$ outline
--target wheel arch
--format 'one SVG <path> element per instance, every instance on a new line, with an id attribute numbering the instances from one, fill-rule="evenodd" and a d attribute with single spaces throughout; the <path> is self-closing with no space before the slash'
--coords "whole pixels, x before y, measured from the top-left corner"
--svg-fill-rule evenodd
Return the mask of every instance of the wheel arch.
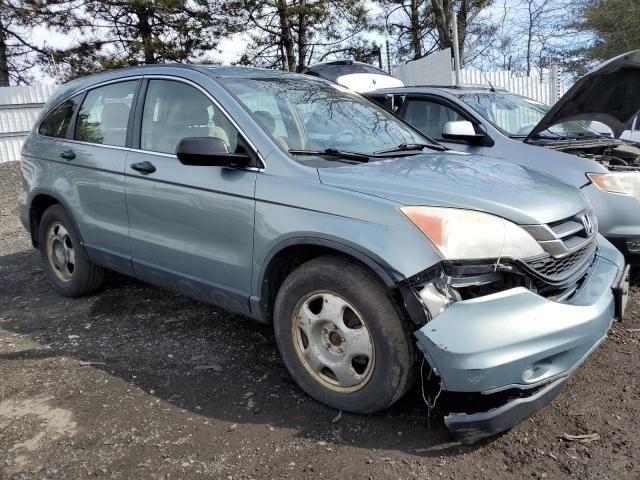
<path id="1" fill-rule="evenodd" d="M 258 276 L 256 295 L 251 297 L 251 310 L 254 316 L 259 320 L 266 323 L 272 323 L 272 313 L 276 295 L 288 274 L 301 264 L 320 256 L 332 254 L 338 255 L 355 260 L 368 268 L 380 279 L 387 288 L 393 288 L 401 278 L 400 274 L 373 256 L 335 239 L 305 236 L 292 238 L 283 241 L 274 247 L 265 258 Z"/>
<path id="2" fill-rule="evenodd" d="M 57 195 L 47 190 L 38 190 L 33 192 L 33 194 L 29 203 L 29 223 L 32 245 L 36 248 L 38 248 L 39 227 L 44 212 L 50 207 L 57 204 L 61 205 L 70 217 L 78 229 L 78 225 L 71 211 L 64 200 Z M 78 230 L 82 243 L 82 236 Z"/>

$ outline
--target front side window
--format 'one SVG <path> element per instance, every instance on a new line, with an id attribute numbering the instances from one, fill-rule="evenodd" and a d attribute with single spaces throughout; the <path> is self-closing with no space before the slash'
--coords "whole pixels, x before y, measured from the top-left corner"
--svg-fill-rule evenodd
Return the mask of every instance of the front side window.
<path id="1" fill-rule="evenodd" d="M 407 100 L 406 103 L 404 119 L 409 123 L 431 138 L 438 139 L 442 139 L 442 133 L 445 124 L 450 121 L 460 121 L 465 119 L 454 110 L 446 106 L 439 103 L 422 100 Z"/>
<path id="2" fill-rule="evenodd" d="M 323 150 L 332 148 L 360 153 L 371 153 L 387 149 L 392 149 L 402 144 L 423 144 L 431 142 L 389 112 L 345 88 L 322 81 L 310 76 L 306 78 L 294 77 L 243 78 L 223 78 L 219 80 L 253 116 L 257 123 L 286 150 Z M 276 112 L 272 105 L 278 106 Z"/>
<path id="3" fill-rule="evenodd" d="M 61 138 L 65 137 L 74 112 L 79 102 L 79 95 L 64 102 L 48 114 L 40 125 L 38 132 L 41 135 L 50 137 Z"/>
<path id="4" fill-rule="evenodd" d="M 78 115 L 75 132 L 75 139 L 81 141 L 92 143 L 117 146 L 125 146 L 128 122 L 131 106 L 137 85 L 137 81 L 127 81 L 125 82 L 111 84 L 91 90 L 86 95 Z"/>
<path id="5" fill-rule="evenodd" d="M 150 151 L 174 154 L 178 144 L 183 138 L 194 137 L 213 137 L 221 139 L 225 144 L 229 152 L 234 153 L 237 147 L 238 132 L 215 104 L 205 95 L 194 87 L 178 81 L 166 80 L 149 80 L 144 106 L 141 130 L 141 149 Z"/>

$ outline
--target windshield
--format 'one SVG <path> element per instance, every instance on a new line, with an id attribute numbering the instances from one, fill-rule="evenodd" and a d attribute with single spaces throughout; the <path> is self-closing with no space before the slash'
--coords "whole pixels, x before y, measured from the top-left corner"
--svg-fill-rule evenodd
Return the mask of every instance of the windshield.
<path id="1" fill-rule="evenodd" d="M 268 78 L 224 78 L 218 79 L 246 108 L 266 132 L 286 151 L 321 151 L 332 149 L 367 154 L 397 147 L 403 144 L 434 144 L 430 140 L 417 132 L 390 113 L 358 95 L 338 85 L 330 84 L 312 77 L 283 77 Z"/>
<path id="2" fill-rule="evenodd" d="M 488 92 L 486 93 L 464 94 L 459 97 L 487 120 L 510 136 L 519 136 L 526 137 L 540 121 L 551 107 L 523 96 L 506 93 Z M 557 124 L 541 132 L 538 136 L 561 137 L 573 137 L 598 136 L 599 134 L 590 128 L 586 122 L 580 121 L 570 121 Z"/>

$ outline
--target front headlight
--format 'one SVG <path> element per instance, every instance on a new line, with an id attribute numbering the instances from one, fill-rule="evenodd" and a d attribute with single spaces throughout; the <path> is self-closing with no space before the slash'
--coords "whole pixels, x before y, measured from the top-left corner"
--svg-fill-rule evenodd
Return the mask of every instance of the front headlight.
<path id="1" fill-rule="evenodd" d="M 476 211 L 439 207 L 413 206 L 400 207 L 403 214 L 408 217 L 435 246 L 445 260 L 467 260 L 509 258 L 516 259 L 529 257 L 545 253 L 541 247 L 531 235 L 518 226 L 500 217 Z"/>
<path id="2" fill-rule="evenodd" d="M 607 192 L 613 193 L 630 195 L 640 200 L 640 172 L 612 172 L 610 173 L 587 173 L 587 177 L 600 189 Z"/>

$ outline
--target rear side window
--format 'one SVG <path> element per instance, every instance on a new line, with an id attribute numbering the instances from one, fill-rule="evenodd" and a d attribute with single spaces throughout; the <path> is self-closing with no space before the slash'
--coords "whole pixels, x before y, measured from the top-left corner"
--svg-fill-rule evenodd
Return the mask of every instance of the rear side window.
<path id="1" fill-rule="evenodd" d="M 48 114 L 40 125 L 38 132 L 41 135 L 50 137 L 61 138 L 65 137 L 74 112 L 79 102 L 79 96 L 77 96 L 67 100 L 53 110 Z"/>
<path id="2" fill-rule="evenodd" d="M 129 115 L 138 80 L 112 84 L 89 91 L 86 96 L 79 111 L 75 132 L 75 139 L 81 141 L 92 143 L 117 146 L 125 146 Z"/>

